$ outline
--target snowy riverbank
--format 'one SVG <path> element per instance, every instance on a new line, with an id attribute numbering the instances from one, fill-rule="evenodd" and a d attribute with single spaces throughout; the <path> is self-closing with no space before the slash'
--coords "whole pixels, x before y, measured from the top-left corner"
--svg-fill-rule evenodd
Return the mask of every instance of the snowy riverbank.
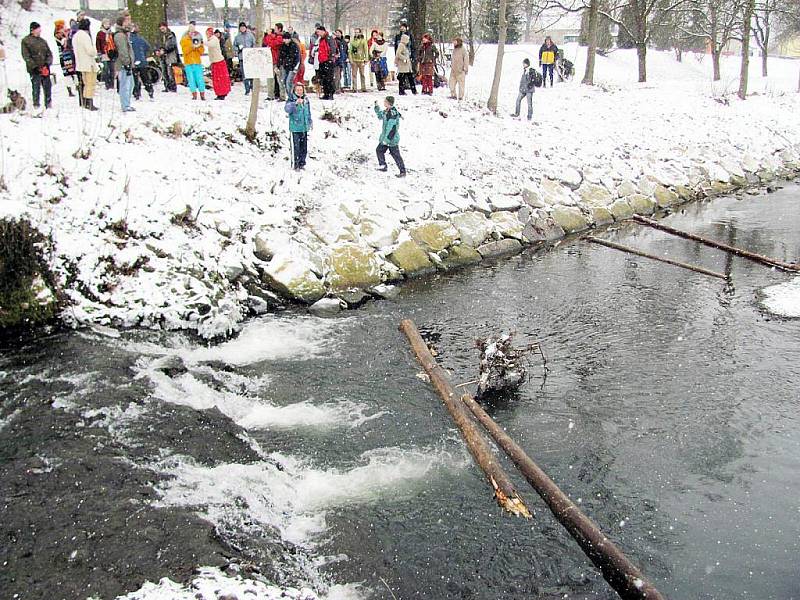
<path id="1" fill-rule="evenodd" d="M 468 78 L 468 101 L 458 105 L 440 88 L 434 97 L 399 97 L 402 148 L 410 174 L 404 181 L 376 171 L 374 153 L 379 126 L 370 106 L 384 94 L 339 95 L 333 103 L 314 101 L 309 168 L 300 175 L 290 169 L 286 118 L 280 104 L 263 102 L 257 144 L 248 143 L 241 132 L 249 105 L 238 85 L 225 102 L 191 102 L 187 89 L 136 103 L 137 113 L 121 114 L 115 93 L 100 91 L 97 113 L 82 112 L 58 82 L 52 111 L 0 116 L 4 190 L 0 191 L 0 216 L 24 216 L 55 240 L 53 266 L 72 303 L 63 317 L 74 323 L 195 329 L 206 337 L 228 334 L 249 314 L 262 312 L 285 301 L 312 303 L 327 295 L 355 305 L 367 294 L 390 295 L 385 286 L 422 273 L 464 265 L 540 242 L 705 196 L 794 175 L 800 168 L 800 97 L 795 92 L 797 62 L 774 60 L 769 81 L 752 72 L 753 96 L 743 103 L 733 96 L 738 62 L 734 57 L 723 62 L 723 82 L 711 85 L 709 58 L 687 57 L 679 64 L 670 53 L 650 53 L 650 84 L 635 84 L 635 52 L 620 51 L 598 59 L 596 88 L 572 82 L 536 92 L 534 123 L 510 118 L 522 59 L 534 56 L 533 47 L 510 47 L 506 55 L 500 117 L 491 116 L 484 108 L 494 61 L 493 48 L 484 45 Z M 9 87 L 30 93 L 13 38 L 35 17 L 49 31 L 52 16 L 21 11 L 3 21 Z M 585 50 L 569 46 L 567 53 L 581 73 Z"/>

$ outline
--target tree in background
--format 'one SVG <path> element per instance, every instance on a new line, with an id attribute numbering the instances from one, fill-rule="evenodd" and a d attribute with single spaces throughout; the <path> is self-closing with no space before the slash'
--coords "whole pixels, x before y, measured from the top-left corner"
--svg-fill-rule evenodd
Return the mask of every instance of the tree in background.
<path id="1" fill-rule="evenodd" d="M 742 0 L 691 0 L 684 8 L 688 15 L 688 24 L 683 30 L 687 35 L 703 40 L 708 44 L 712 59 L 713 80 L 718 82 L 721 78 L 720 57 L 731 40 L 741 39 Z"/>
<path id="2" fill-rule="evenodd" d="M 752 29 L 753 14 L 755 10 L 755 0 L 744 0 L 744 4 L 742 8 L 742 17 L 740 34 L 742 47 L 741 58 L 740 81 L 739 85 L 738 96 L 741 100 L 745 100 L 747 96 L 749 73 L 750 42 Z"/>
<path id="3" fill-rule="evenodd" d="M 132 21 L 139 26 L 141 35 L 153 46 L 158 38 L 158 29 L 160 22 L 165 21 L 165 5 L 164 0 L 136 0 L 128 3 L 128 8 Z"/>
<path id="4" fill-rule="evenodd" d="M 611 32 L 611 28 L 612 22 L 606 17 L 598 13 L 601 10 L 608 12 L 609 5 L 607 0 L 591 0 L 582 12 L 581 21 L 581 28 L 579 42 L 581 46 L 591 46 L 591 37 L 593 29 L 596 33 L 595 44 L 595 49 L 608 50 L 614 45 L 614 39 Z M 594 23 L 591 22 L 593 14 L 595 19 Z M 594 5 L 594 11 L 592 11 L 592 5 Z"/>
<path id="5" fill-rule="evenodd" d="M 498 43 L 494 75 L 490 95 L 487 104 L 488 109 L 494 114 L 497 115 L 499 88 L 502 75 L 502 70 L 507 31 L 506 17 L 507 11 L 507 0 L 499 0 L 498 30 Z"/>
<path id="6" fill-rule="evenodd" d="M 755 40 L 760 50 L 762 61 L 762 77 L 768 77 L 768 61 L 770 45 L 777 12 L 781 9 L 781 0 L 759 0 L 756 5 L 754 15 L 754 22 L 753 31 Z"/>
<path id="7" fill-rule="evenodd" d="M 409 28 L 416 43 L 420 43 L 423 35 L 427 28 L 427 0 L 408 0 L 408 22 Z"/>
<path id="8" fill-rule="evenodd" d="M 492 3 L 488 3 L 483 19 L 482 36 L 482 40 L 489 43 L 499 43 L 501 22 L 501 15 L 503 10 L 503 6 Z M 516 44 L 522 37 L 523 31 L 523 19 L 519 11 L 519 3 L 509 0 L 503 5 L 507 6 L 504 19 L 506 26 L 506 43 Z"/>

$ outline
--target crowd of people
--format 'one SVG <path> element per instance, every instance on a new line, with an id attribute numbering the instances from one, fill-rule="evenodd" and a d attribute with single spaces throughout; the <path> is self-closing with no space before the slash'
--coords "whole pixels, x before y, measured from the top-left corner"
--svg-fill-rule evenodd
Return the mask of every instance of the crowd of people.
<path id="1" fill-rule="evenodd" d="M 82 11 L 68 24 L 63 20 L 55 20 L 53 33 L 68 94 L 86 110 L 95 111 L 94 96 L 98 82 L 119 94 L 122 112 L 132 112 L 131 97 L 139 101 L 143 89 L 153 100 L 157 80 L 163 81 L 164 92 L 177 92 L 179 84 L 186 84 L 194 100 L 206 101 L 207 82 L 202 57 L 208 55 L 211 85 L 216 100 L 225 100 L 237 78 L 243 82 L 245 96 L 253 91 L 253 80 L 246 71 L 245 50 L 261 47 L 270 49 L 274 73 L 267 88 L 267 100 L 284 101 L 292 140 L 292 167 L 298 170 L 305 168 L 309 133 L 313 126 L 311 101 L 306 91 L 308 80 L 322 100 L 332 100 L 337 92 L 367 92 L 367 85 L 384 92 L 389 75 L 388 54 L 389 43 L 379 29 L 372 30 L 368 39 L 359 27 L 350 35 L 337 28 L 332 34 L 319 22 L 307 43 L 291 28 L 277 22 L 258 43 L 254 30 L 242 21 L 233 40 L 227 31 L 208 27 L 203 37 L 192 20 L 179 40 L 165 21 L 160 24 L 154 47 L 144 38 L 127 13 L 122 13 L 113 23 L 105 18 L 93 40 L 90 21 Z M 404 19 L 392 41 L 399 95 L 418 94 L 432 95 L 437 84 L 444 84 L 436 69 L 443 59 L 430 31 L 424 34 L 417 44 Z M 33 106 L 49 108 L 52 103 L 52 51 L 41 33 L 41 24 L 32 22 L 29 35 L 22 40 L 21 51 L 32 85 Z M 400 113 L 392 96 L 385 96 L 382 107 L 376 102 L 373 110 L 382 123 L 376 155 L 381 172 L 388 169 L 384 155 L 389 151 L 399 170 L 398 177 L 405 177 L 406 169 L 399 148 Z M 539 51 L 540 74 L 524 59 L 514 117 L 520 117 L 521 102 L 527 99 L 528 120 L 532 120 L 534 88 L 546 85 L 548 74 L 552 88 L 558 49 L 548 36 Z M 449 83 L 451 99 L 464 100 L 470 60 L 462 38 L 456 37 L 452 44 Z"/>

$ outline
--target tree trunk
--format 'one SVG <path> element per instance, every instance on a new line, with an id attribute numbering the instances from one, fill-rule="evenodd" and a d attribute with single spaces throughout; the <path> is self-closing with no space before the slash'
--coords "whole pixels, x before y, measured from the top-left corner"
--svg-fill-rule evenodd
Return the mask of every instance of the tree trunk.
<path id="1" fill-rule="evenodd" d="M 261 87 L 261 80 L 256 78 L 253 82 L 253 88 L 251 92 L 251 99 L 249 112 L 245 130 L 245 134 L 248 140 L 253 141 L 256 137 L 256 127 Z M 255 0 L 255 34 L 256 40 L 260 40 L 263 36 L 264 20 L 263 0 Z"/>
<path id="2" fill-rule="evenodd" d="M 642 43 L 637 44 L 638 72 L 639 78 L 639 83 L 643 83 L 647 81 L 647 76 L 646 55 L 647 49 L 646 44 Z"/>
<path id="3" fill-rule="evenodd" d="M 130 15 L 133 22 L 139 25 L 141 34 L 151 45 L 155 45 L 159 34 L 159 24 L 164 18 L 166 8 L 163 0 L 143 0 L 142 2 L 132 1 L 128 3 Z"/>
<path id="4" fill-rule="evenodd" d="M 768 77 L 768 52 L 766 48 L 762 52 L 762 77 Z"/>
<path id="5" fill-rule="evenodd" d="M 599 0 L 591 0 L 588 10 L 588 18 L 587 22 L 588 34 L 588 40 L 587 57 L 584 77 L 581 83 L 589 86 L 593 85 L 593 78 L 596 59 L 597 38 L 598 16 Z"/>
<path id="6" fill-rule="evenodd" d="M 411 33 L 416 45 L 421 44 L 422 37 L 426 30 L 427 0 L 409 0 L 408 5 L 408 22 Z"/>
<path id="7" fill-rule="evenodd" d="M 681 49 L 680 48 L 676 48 L 675 50 L 677 62 L 682 63 L 682 57 L 683 53 Z"/>
<path id="8" fill-rule="evenodd" d="M 499 4 L 498 31 L 499 35 L 494 75 L 490 95 L 487 106 L 493 114 L 497 115 L 499 89 L 501 80 L 504 52 L 504 48 L 507 35 L 507 22 L 506 18 L 507 0 L 500 0 Z"/>
<path id="9" fill-rule="evenodd" d="M 470 66 L 474 65 L 475 56 L 474 33 L 474 28 L 472 0 L 467 0 L 468 30 L 468 38 L 469 58 Z"/>
<path id="10" fill-rule="evenodd" d="M 716 49 L 715 46 L 712 50 L 712 61 L 713 77 L 713 81 L 720 81 L 721 77 L 720 59 L 721 51 Z"/>
<path id="11" fill-rule="evenodd" d="M 742 52 L 740 76 L 740 81 L 738 95 L 740 99 L 745 100 L 747 95 L 749 67 L 750 39 L 755 0 L 746 0 L 743 14 L 742 35 Z"/>

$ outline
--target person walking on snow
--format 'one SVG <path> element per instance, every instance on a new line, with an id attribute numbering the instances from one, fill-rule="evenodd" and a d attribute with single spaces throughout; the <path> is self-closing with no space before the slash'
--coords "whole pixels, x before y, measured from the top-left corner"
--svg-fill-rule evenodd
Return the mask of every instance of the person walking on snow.
<path id="1" fill-rule="evenodd" d="M 41 26 L 36 22 L 31 22 L 29 29 L 30 33 L 21 42 L 21 54 L 31 81 L 32 87 L 33 106 L 37 109 L 40 105 L 40 96 L 42 89 L 44 92 L 44 102 L 45 108 L 51 108 L 51 88 L 50 67 L 54 58 L 47 42 L 41 38 Z"/>
<path id="2" fill-rule="evenodd" d="M 406 90 L 410 90 L 415 96 L 417 93 L 416 84 L 413 77 L 411 56 L 407 45 L 409 41 L 409 36 L 405 34 L 401 36 L 401 40 L 397 47 L 395 55 L 395 63 L 398 75 L 399 89 L 399 95 L 406 95 Z"/>
<path id="3" fill-rule="evenodd" d="M 287 100 L 291 100 L 293 96 L 294 81 L 301 62 L 300 52 L 298 45 L 294 43 L 291 36 L 288 32 L 283 32 L 282 44 L 279 50 L 278 67 L 279 65 L 279 82 L 281 95 L 286 96 Z"/>
<path id="4" fill-rule="evenodd" d="M 65 80 L 68 93 L 70 97 L 74 97 L 73 87 L 75 87 L 75 78 L 76 74 L 75 65 L 75 57 L 71 41 L 72 33 L 66 28 L 65 20 L 60 19 L 55 21 L 54 26 L 54 36 L 59 53 L 59 61 Z"/>
<path id="5" fill-rule="evenodd" d="M 154 90 L 152 82 L 146 71 L 148 66 L 147 56 L 150 52 L 151 48 L 148 42 L 139 34 L 139 28 L 137 24 L 133 24 L 130 36 L 130 42 L 133 50 L 134 58 L 134 65 L 133 70 L 134 80 L 133 95 L 136 100 L 141 99 L 141 88 L 144 87 L 150 98 L 152 100 L 154 96 Z"/>
<path id="6" fill-rule="evenodd" d="M 551 89 L 553 87 L 555 63 L 558 55 L 558 48 L 553 42 L 550 36 L 547 36 L 544 43 L 540 48 L 539 55 L 539 64 L 543 71 L 543 79 L 542 86 L 546 87 L 547 76 L 549 71 L 551 85 Z"/>
<path id="7" fill-rule="evenodd" d="M 439 56 L 438 50 L 433 42 L 432 36 L 428 33 L 423 35 L 421 47 L 418 56 L 418 73 L 420 77 L 422 85 L 422 94 L 433 95 L 434 83 L 435 66 Z"/>
<path id="8" fill-rule="evenodd" d="M 173 69 L 173 65 L 178 64 L 178 48 L 176 36 L 168 27 L 167 22 L 161 22 L 159 26 L 158 42 L 155 54 L 160 60 L 160 64 L 163 76 L 165 91 L 170 92 L 177 92 L 177 86 Z"/>
<path id="9" fill-rule="evenodd" d="M 451 72 L 449 81 L 449 85 L 452 99 L 463 100 L 465 95 L 465 84 L 466 78 L 469 68 L 469 60 L 466 49 L 461 38 L 457 36 L 454 40 L 454 46 L 451 61 Z"/>
<path id="10" fill-rule="evenodd" d="M 231 90 L 231 84 L 226 62 L 221 47 L 220 39 L 215 33 L 213 28 L 209 27 L 206 31 L 207 50 L 211 67 L 212 83 L 216 100 L 224 100 Z"/>
<path id="11" fill-rule="evenodd" d="M 90 111 L 97 111 L 93 101 L 97 78 L 98 70 L 96 45 L 92 42 L 90 34 L 90 22 L 88 18 L 82 18 L 78 24 L 78 30 L 72 40 L 79 86 L 82 100 L 82 107 Z"/>
<path id="12" fill-rule="evenodd" d="M 306 165 L 307 153 L 308 133 L 313 127 L 310 104 L 309 100 L 305 93 L 305 86 L 301 83 L 296 83 L 290 98 L 285 105 L 285 110 L 288 115 L 292 142 L 292 167 L 296 170 L 302 170 Z"/>
<path id="13" fill-rule="evenodd" d="M 519 117 L 522 99 L 527 98 L 528 111 L 527 118 L 529 122 L 532 118 L 533 112 L 533 105 L 532 100 L 535 89 L 535 75 L 534 71 L 530 66 L 530 61 L 526 58 L 523 62 L 523 72 L 519 83 L 518 96 L 516 102 L 516 109 L 513 117 Z"/>
<path id="14" fill-rule="evenodd" d="M 195 22 L 191 21 L 185 33 L 182 37 L 180 42 L 185 68 L 187 83 L 193 99 L 196 100 L 198 96 L 198 91 L 201 100 L 205 101 L 205 83 L 201 58 L 205 50 L 201 36 L 195 29 Z"/>
<path id="15" fill-rule="evenodd" d="M 318 72 L 323 88 L 323 100 L 333 100 L 335 91 L 334 76 L 334 68 L 337 58 L 337 46 L 335 42 L 329 34 L 324 26 L 320 25 L 317 31 L 318 36 L 317 47 L 317 58 L 319 66 Z"/>
<path id="16" fill-rule="evenodd" d="M 97 33 L 95 42 L 98 55 L 101 57 L 102 71 L 100 79 L 104 82 L 106 89 L 113 89 L 115 76 L 114 71 L 114 61 L 108 54 L 108 47 L 113 45 L 113 33 L 111 30 L 111 21 L 107 18 L 102 20 L 101 24 L 101 28 Z"/>
<path id="17" fill-rule="evenodd" d="M 244 84 L 245 95 L 248 95 L 252 89 L 252 79 L 245 78 L 244 72 L 243 49 L 255 48 L 255 36 L 248 30 L 245 22 L 239 22 L 239 32 L 234 39 L 234 45 L 237 53 L 238 59 L 240 76 Z"/>
<path id="18" fill-rule="evenodd" d="M 123 112 L 131 112 L 136 111 L 130 104 L 133 87 L 133 70 L 134 54 L 129 37 L 131 21 L 129 16 L 125 15 L 120 15 L 116 21 L 116 30 L 113 36 L 113 40 L 117 55 L 114 64 L 114 70 L 117 74 L 118 86 L 118 91 Z"/>
<path id="19" fill-rule="evenodd" d="M 360 88 L 360 92 L 367 92 L 366 85 L 365 65 L 369 60 L 368 44 L 360 28 L 355 28 L 353 38 L 350 44 L 349 49 L 349 55 L 352 66 L 352 87 L 354 92 L 356 91 L 359 78 L 361 83 Z"/>
<path id="20" fill-rule="evenodd" d="M 384 172 L 388 171 L 385 156 L 388 149 L 399 169 L 399 173 L 397 177 L 401 178 L 406 176 L 406 170 L 403 159 L 400 153 L 399 144 L 400 139 L 399 132 L 399 127 L 401 115 L 395 107 L 395 98 L 391 96 L 387 96 L 384 101 L 384 109 L 381 110 L 376 100 L 373 111 L 382 122 L 382 127 L 378 145 L 376 151 L 379 166 L 378 170 Z"/>

